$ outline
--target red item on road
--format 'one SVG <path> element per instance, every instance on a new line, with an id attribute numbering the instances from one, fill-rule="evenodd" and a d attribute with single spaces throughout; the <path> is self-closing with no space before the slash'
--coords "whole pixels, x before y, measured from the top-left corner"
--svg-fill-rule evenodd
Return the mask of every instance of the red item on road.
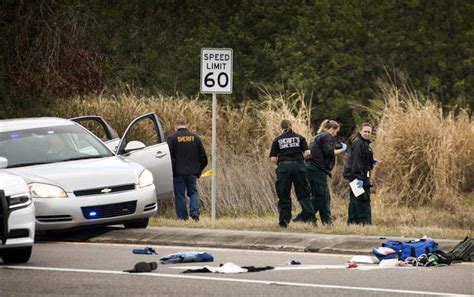
<path id="1" fill-rule="evenodd" d="M 357 268 L 358 266 L 359 265 L 355 262 L 349 262 L 346 264 L 346 268 Z"/>

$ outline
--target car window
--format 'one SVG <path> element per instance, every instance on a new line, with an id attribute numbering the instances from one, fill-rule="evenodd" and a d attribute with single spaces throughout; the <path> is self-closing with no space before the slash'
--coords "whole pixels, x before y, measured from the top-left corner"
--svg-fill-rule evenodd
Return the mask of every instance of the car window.
<path id="1" fill-rule="evenodd" d="M 134 124 L 127 133 L 126 140 L 127 143 L 131 141 L 140 141 L 147 146 L 153 145 L 161 142 L 161 139 L 159 139 L 159 135 L 156 130 L 154 122 L 151 118 L 143 118 Z"/>
<path id="2" fill-rule="evenodd" d="M 4 132 L 0 132 L 0 156 L 4 157 L 8 159 L 8 167 L 16 167 L 65 161 L 93 158 L 98 158 L 113 155 L 102 142 L 97 139 L 86 130 L 78 125 L 67 125 L 63 126 L 45 127 L 38 128 Z"/>
<path id="3" fill-rule="evenodd" d="M 97 121 L 93 120 L 89 120 L 87 121 L 83 121 L 77 122 L 80 124 L 90 131 L 99 138 L 103 141 L 105 141 L 109 140 L 103 126 Z"/>

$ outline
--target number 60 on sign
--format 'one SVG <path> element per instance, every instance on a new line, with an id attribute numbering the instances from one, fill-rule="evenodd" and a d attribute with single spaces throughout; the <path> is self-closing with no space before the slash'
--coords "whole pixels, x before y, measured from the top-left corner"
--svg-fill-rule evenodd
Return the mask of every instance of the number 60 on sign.
<path id="1" fill-rule="evenodd" d="M 232 94 L 232 71 L 233 53 L 232 49 L 220 48 L 201 48 L 201 93 L 209 93 Z"/>

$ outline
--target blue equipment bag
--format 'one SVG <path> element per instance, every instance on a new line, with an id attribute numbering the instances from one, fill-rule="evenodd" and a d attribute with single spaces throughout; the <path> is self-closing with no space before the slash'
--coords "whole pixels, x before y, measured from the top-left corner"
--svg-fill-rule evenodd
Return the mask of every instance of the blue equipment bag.
<path id="1" fill-rule="evenodd" d="M 399 255 L 399 259 L 403 261 L 409 257 L 418 257 L 423 254 L 428 254 L 438 249 L 438 243 L 431 239 L 419 239 L 415 240 L 411 240 L 407 242 L 394 241 L 390 240 L 384 243 L 382 243 L 382 247 L 388 247 L 394 249 Z"/>

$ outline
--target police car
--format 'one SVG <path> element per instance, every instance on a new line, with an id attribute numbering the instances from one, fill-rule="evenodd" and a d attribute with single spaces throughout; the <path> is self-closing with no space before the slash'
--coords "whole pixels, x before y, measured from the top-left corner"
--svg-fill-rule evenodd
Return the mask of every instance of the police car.
<path id="1" fill-rule="evenodd" d="M 0 171 L 22 177 L 26 182 L 35 205 L 36 231 L 60 230 L 101 225 L 122 224 L 128 228 L 146 228 L 150 219 L 158 210 L 157 197 L 166 196 L 173 192 L 171 158 L 157 114 L 149 113 L 139 117 L 132 121 L 121 138 L 108 131 L 110 138 L 97 136 L 78 122 L 59 118 L 29 118 L 0 120 L 0 157 L 7 159 L 1 167 Z M 141 142 L 136 135 L 138 131 L 147 131 Z"/>

